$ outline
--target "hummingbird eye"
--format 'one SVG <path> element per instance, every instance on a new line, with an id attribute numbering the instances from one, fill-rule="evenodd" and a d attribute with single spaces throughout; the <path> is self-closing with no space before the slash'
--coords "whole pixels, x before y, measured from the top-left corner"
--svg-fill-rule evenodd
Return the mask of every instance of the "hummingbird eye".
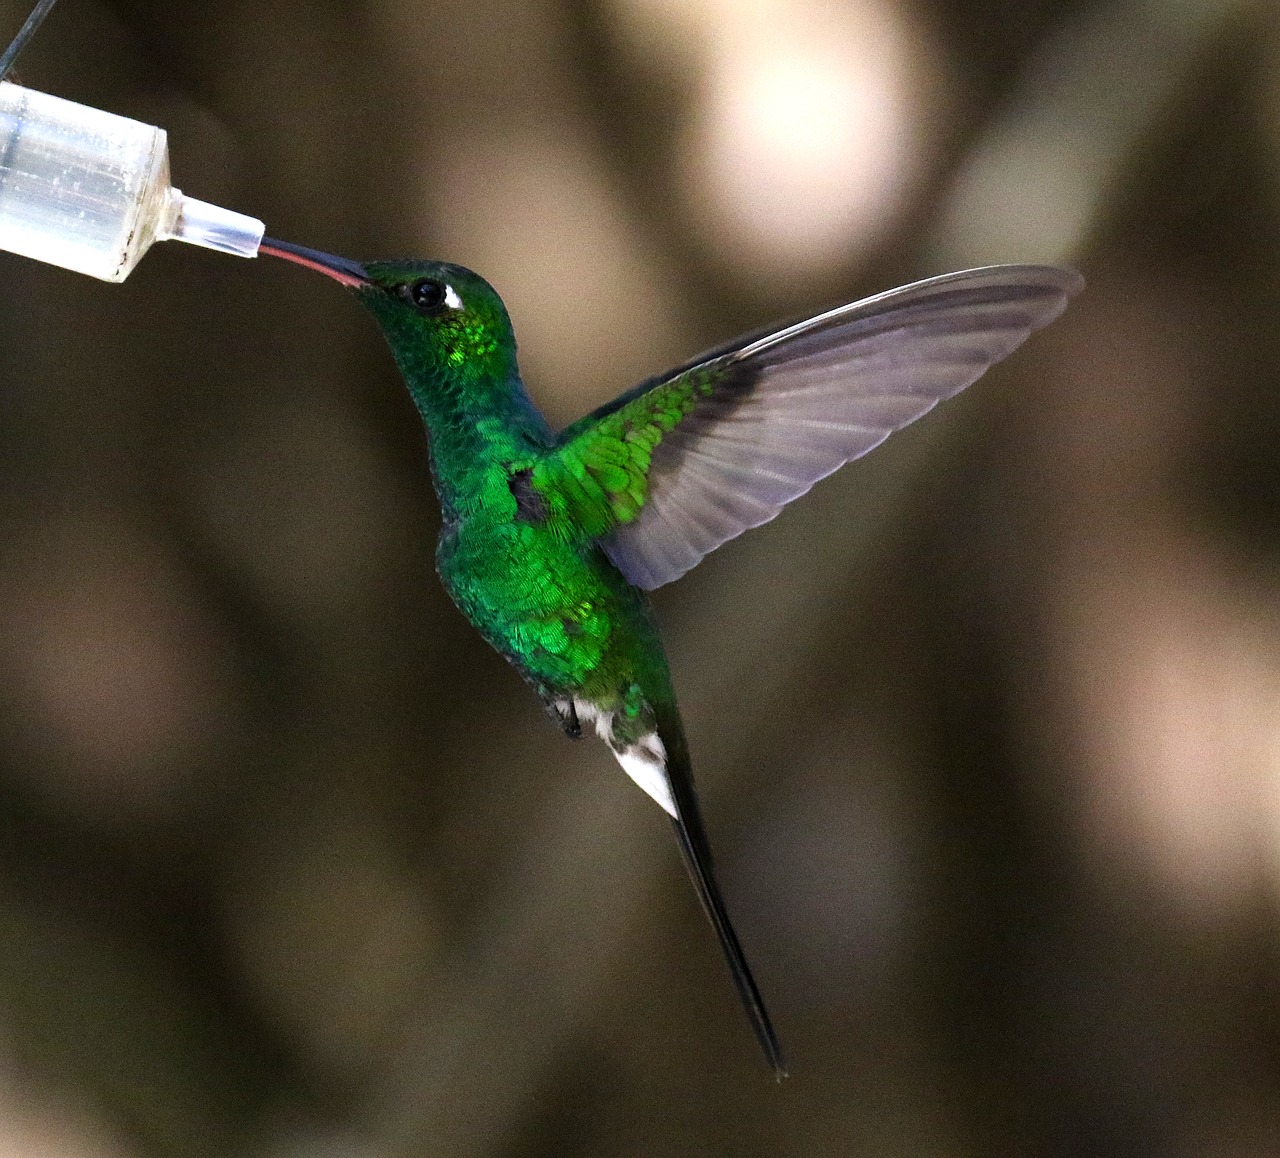
<path id="1" fill-rule="evenodd" d="M 399 288 L 399 295 L 422 313 L 428 315 L 436 313 L 446 304 L 451 295 L 450 288 L 440 281 L 432 278 L 423 278 Z"/>

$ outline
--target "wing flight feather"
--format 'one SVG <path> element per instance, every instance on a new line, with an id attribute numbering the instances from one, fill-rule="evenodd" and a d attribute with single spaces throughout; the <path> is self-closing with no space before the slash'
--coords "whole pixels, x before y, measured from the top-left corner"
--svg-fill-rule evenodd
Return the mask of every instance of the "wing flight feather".
<path id="1" fill-rule="evenodd" d="M 588 479 L 610 507 L 602 523 L 604 549 L 630 582 L 649 590 L 676 579 L 721 543 L 776 516 L 781 508 L 845 463 L 870 451 L 892 433 L 959 392 L 1059 314 L 1084 282 L 1075 272 L 1044 266 L 996 266 L 933 278 L 847 305 L 720 350 L 623 396 L 564 432 L 553 469 Z"/>

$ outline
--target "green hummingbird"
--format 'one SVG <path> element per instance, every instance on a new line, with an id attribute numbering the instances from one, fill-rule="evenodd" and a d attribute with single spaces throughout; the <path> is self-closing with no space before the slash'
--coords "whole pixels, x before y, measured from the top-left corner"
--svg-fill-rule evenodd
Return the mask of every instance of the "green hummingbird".
<path id="1" fill-rule="evenodd" d="M 379 324 L 429 434 L 431 470 L 443 517 L 436 558 L 442 585 L 483 637 L 519 671 L 570 738 L 592 724 L 626 771 L 671 817 L 684 862 L 717 937 L 755 1035 L 778 1079 L 786 1074 L 781 1046 L 722 899 L 696 795 L 686 739 L 647 591 L 676 579 L 721 543 L 771 519 L 813 484 L 968 385 L 1059 314 L 1084 283 L 1077 273 L 1049 266 L 999 265 L 935 277 L 727 343 L 632 389 L 557 434 L 531 401 L 518 370 L 513 327 L 499 294 L 482 277 L 456 264 L 413 260 L 358 262 L 266 238 L 260 251 L 317 270 L 350 288 Z"/>

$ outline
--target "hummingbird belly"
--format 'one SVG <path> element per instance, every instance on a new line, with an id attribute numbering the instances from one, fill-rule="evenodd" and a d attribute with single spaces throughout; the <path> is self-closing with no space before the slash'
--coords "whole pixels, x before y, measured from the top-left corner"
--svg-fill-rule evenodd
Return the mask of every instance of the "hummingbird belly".
<path id="1" fill-rule="evenodd" d="M 567 717 L 591 725 L 612 750 L 626 773 L 672 817 L 676 811 L 666 771 L 666 749 L 658 733 L 649 696 L 659 689 L 670 697 L 669 674 L 647 604 L 593 544 L 574 544 L 518 526 L 498 535 L 479 535 L 462 525 L 441 537 L 437 558 L 442 581 L 453 599 L 489 643 L 520 671 L 563 722 Z"/>
<path id="2" fill-rule="evenodd" d="M 436 563 L 446 590 L 483 637 L 543 691 L 553 693 L 596 683 L 614 663 L 612 644 L 620 616 L 626 617 L 625 602 L 605 570 L 608 564 L 593 546 L 567 542 L 542 529 L 520 523 L 488 528 L 462 522 L 441 535 Z"/>

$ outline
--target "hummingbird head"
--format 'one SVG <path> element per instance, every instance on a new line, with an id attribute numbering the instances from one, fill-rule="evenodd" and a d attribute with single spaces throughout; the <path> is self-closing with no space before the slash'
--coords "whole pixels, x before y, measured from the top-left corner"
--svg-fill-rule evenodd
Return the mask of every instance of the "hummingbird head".
<path id="1" fill-rule="evenodd" d="M 503 381 L 515 374 L 515 341 L 507 311 L 498 294 L 482 277 L 463 267 L 443 262 L 412 260 L 378 261 L 363 264 L 279 241 L 264 239 L 259 250 L 318 271 L 352 289 L 378 322 L 409 382 L 434 379 Z"/>

